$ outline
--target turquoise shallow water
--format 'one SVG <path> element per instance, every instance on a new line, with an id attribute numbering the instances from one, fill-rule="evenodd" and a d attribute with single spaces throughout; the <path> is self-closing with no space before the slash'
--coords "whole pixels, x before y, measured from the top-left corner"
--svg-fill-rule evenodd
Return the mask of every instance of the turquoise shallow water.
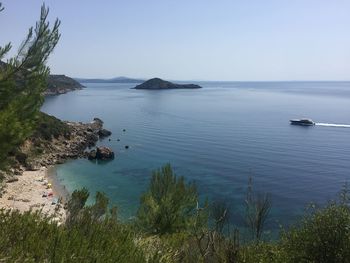
<path id="1" fill-rule="evenodd" d="M 182 90 L 150 91 L 130 89 L 133 84 L 88 84 L 86 89 L 46 99 L 42 110 L 65 120 L 89 122 L 94 116 L 104 120 L 106 128 L 113 132 L 111 141 L 105 140 L 98 143 L 111 147 L 117 153 L 114 161 L 103 163 L 96 163 L 83 159 L 70 161 L 56 168 L 58 179 L 69 191 L 86 186 L 91 192 L 104 191 L 119 208 L 120 214 L 123 218 L 132 217 L 136 212 L 140 195 L 146 187 L 152 171 L 165 163 L 170 162 L 178 175 L 183 175 L 189 180 L 195 180 L 202 196 L 206 196 L 213 200 L 225 200 L 231 203 L 233 210 L 233 224 L 242 225 L 242 206 L 249 176 L 252 176 L 254 186 L 257 191 L 269 193 L 272 199 L 273 208 L 269 222 L 269 228 L 277 229 L 279 223 L 287 225 L 293 222 L 303 211 L 308 202 L 325 203 L 329 198 L 334 198 L 344 182 L 350 180 L 350 128 L 324 126 L 302 127 L 289 125 L 289 118 L 309 117 L 321 123 L 350 124 L 350 82 L 235 82 L 217 83 L 202 83 L 204 88 L 200 90 Z M 129 145 L 131 149 L 125 150 L 124 145 Z"/>

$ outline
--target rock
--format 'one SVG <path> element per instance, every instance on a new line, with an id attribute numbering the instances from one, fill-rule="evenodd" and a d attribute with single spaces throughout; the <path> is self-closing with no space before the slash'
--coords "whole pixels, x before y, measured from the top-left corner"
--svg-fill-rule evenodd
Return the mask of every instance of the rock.
<path id="1" fill-rule="evenodd" d="M 17 161 L 21 164 L 24 165 L 26 164 L 26 160 L 28 156 L 26 156 L 28 155 L 22 152 L 17 152 L 15 158 L 16 156 Z"/>
<path id="2" fill-rule="evenodd" d="M 16 175 L 22 175 L 22 171 L 17 169 L 16 169 L 14 173 Z"/>
<path id="3" fill-rule="evenodd" d="M 96 159 L 96 150 L 93 150 L 89 152 L 87 157 L 88 157 L 89 160 L 93 160 Z"/>
<path id="4" fill-rule="evenodd" d="M 102 129 L 98 131 L 98 134 L 100 137 L 101 138 L 110 136 L 112 133 L 111 131 L 104 129 Z"/>
<path id="5" fill-rule="evenodd" d="M 103 121 L 99 118 L 95 117 L 93 120 L 93 122 L 98 123 L 102 125 L 103 125 Z"/>
<path id="6" fill-rule="evenodd" d="M 94 132 L 98 131 L 98 130 L 102 129 L 103 125 L 103 121 L 102 120 L 98 118 L 94 118 L 92 123 L 90 127 Z"/>
<path id="7" fill-rule="evenodd" d="M 97 139 L 98 141 L 98 136 L 96 134 L 92 133 L 93 134 L 88 134 L 86 137 L 87 146 L 90 147 L 95 146 Z"/>
<path id="8" fill-rule="evenodd" d="M 39 164 L 35 163 L 31 163 L 26 165 L 28 166 L 26 167 L 28 171 L 38 171 L 40 169 Z"/>
<path id="9" fill-rule="evenodd" d="M 18 178 L 13 177 L 11 178 L 10 178 L 5 182 L 10 183 L 18 181 Z"/>
<path id="10" fill-rule="evenodd" d="M 114 152 L 110 149 L 107 147 L 100 146 L 102 147 L 97 147 L 96 152 L 96 159 L 102 160 L 113 159 L 114 157 Z"/>

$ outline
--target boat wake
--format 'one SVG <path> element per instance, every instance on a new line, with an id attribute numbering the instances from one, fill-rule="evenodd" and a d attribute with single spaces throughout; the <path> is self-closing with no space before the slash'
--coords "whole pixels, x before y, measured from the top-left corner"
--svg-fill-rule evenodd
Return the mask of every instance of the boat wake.
<path id="1" fill-rule="evenodd" d="M 333 127 L 348 128 L 350 128 L 350 125 L 346 124 L 339 124 L 323 123 L 316 123 L 314 124 L 318 126 Z"/>

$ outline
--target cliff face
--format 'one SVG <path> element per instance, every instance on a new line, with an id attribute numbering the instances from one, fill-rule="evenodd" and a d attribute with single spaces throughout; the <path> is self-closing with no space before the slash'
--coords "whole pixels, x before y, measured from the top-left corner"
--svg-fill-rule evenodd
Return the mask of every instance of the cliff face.
<path id="1" fill-rule="evenodd" d="M 47 82 L 48 85 L 47 89 L 44 94 L 47 95 L 57 95 L 66 93 L 70 91 L 79 90 L 83 88 L 84 88 L 84 86 L 80 84 L 80 83 L 73 79 L 64 75 L 49 75 Z"/>
<path id="2" fill-rule="evenodd" d="M 167 81 L 165 81 L 159 78 L 155 78 L 148 80 L 141 84 L 136 86 L 135 89 L 143 89 L 154 90 L 173 89 L 195 89 L 202 88 L 201 86 L 193 84 L 177 84 Z"/>

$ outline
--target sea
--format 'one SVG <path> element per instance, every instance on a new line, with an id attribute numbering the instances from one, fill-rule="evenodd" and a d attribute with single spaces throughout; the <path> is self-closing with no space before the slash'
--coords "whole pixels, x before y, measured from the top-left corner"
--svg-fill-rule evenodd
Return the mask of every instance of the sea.
<path id="1" fill-rule="evenodd" d="M 201 85 L 203 89 L 181 90 L 134 90 L 135 84 L 102 83 L 86 83 L 86 88 L 58 96 L 47 97 L 41 110 L 63 120 L 89 122 L 95 117 L 103 119 L 105 128 L 112 131 L 112 137 L 101 140 L 96 144 L 110 147 L 115 153 L 115 159 L 107 162 L 98 162 L 85 159 L 72 160 L 55 167 L 54 171 L 58 182 L 70 192 L 85 187 L 90 191 L 90 203 L 98 190 L 106 193 L 112 204 L 117 205 L 120 218 L 125 221 L 135 218 L 142 194 L 147 188 L 153 171 L 170 162 L 177 176 L 184 176 L 187 181 L 196 183 L 201 200 L 208 200 L 212 203 L 225 202 L 230 208 L 230 222 L 238 227 L 245 227 L 245 202 L 250 179 L 254 193 L 258 196 L 267 195 L 271 201 L 271 209 L 266 228 L 274 231 L 291 225 L 301 219 L 311 204 L 322 205 L 337 198 L 342 188 L 350 179 L 350 82 L 191 82 Z M 317 122 L 315 126 L 300 126 L 290 125 L 289 120 L 295 118 L 310 118 Z"/>

